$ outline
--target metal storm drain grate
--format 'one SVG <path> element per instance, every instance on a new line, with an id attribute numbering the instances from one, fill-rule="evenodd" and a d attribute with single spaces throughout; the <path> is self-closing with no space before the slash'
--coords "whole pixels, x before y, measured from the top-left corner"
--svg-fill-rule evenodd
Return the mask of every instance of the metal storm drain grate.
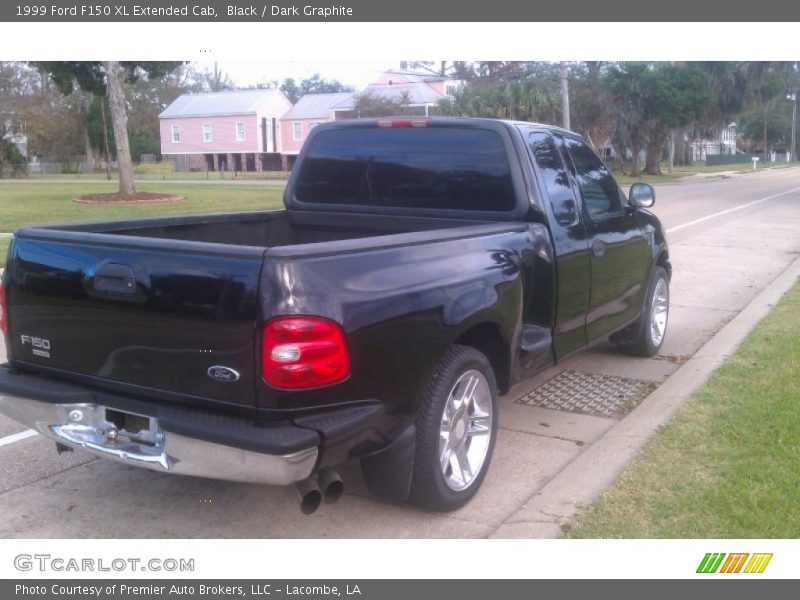
<path id="1" fill-rule="evenodd" d="M 651 381 L 625 378 L 621 377 L 567 370 L 557 375 L 542 385 L 516 400 L 516 403 L 556 410 L 573 412 L 598 416 L 611 417 L 626 413 L 634 407 L 657 386 Z"/>

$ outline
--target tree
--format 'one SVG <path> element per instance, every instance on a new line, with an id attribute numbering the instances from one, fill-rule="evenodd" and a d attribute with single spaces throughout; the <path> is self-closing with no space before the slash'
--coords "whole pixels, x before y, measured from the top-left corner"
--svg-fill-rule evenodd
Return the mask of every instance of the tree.
<path id="1" fill-rule="evenodd" d="M 301 97 L 307 94 L 350 92 L 354 89 L 336 80 L 329 80 L 322 77 L 318 72 L 311 76 L 311 77 L 301 80 L 299 84 L 292 78 L 287 78 L 280 84 L 279 88 L 287 97 L 292 103 L 296 103 Z"/>
<path id="2" fill-rule="evenodd" d="M 793 63 L 787 62 L 770 62 L 754 61 L 747 64 L 747 72 L 748 88 L 751 92 L 750 103 L 759 107 L 762 113 L 763 151 L 764 161 L 768 160 L 769 156 L 768 129 L 769 113 L 776 99 L 784 94 L 789 87 L 793 74 Z"/>
<path id="3" fill-rule="evenodd" d="M 223 71 L 219 67 L 217 62 L 215 62 L 213 72 L 207 69 L 201 72 L 194 72 L 194 78 L 201 88 L 199 91 L 208 92 L 220 92 L 235 89 L 235 86 L 228 74 Z"/>
<path id="4" fill-rule="evenodd" d="M 299 87 L 296 82 L 293 78 L 287 78 L 280 84 L 279 88 L 289 100 L 292 104 L 296 103 L 300 96 L 300 91 Z"/>
<path id="5" fill-rule="evenodd" d="M 609 67 L 608 63 L 597 61 L 586 61 L 582 62 L 569 63 L 570 88 L 571 128 L 575 131 L 583 134 L 594 149 L 599 152 L 608 144 L 612 143 L 617 135 L 617 121 L 613 114 L 610 98 L 603 85 L 603 77 Z"/>
<path id="6" fill-rule="evenodd" d="M 711 102 L 706 74 L 695 64 L 689 63 L 675 64 L 621 63 L 612 66 L 605 75 L 604 82 L 611 95 L 619 134 L 625 144 L 633 153 L 633 176 L 639 176 L 639 154 L 642 149 L 646 149 L 646 160 L 645 171 L 650 174 L 661 175 L 660 160 L 670 131 L 698 120 L 708 109 Z"/>
<path id="7" fill-rule="evenodd" d="M 466 79 L 471 77 L 471 64 L 463 61 L 400 61 L 400 71 L 407 71 L 424 72 L 434 76 L 445 77 L 449 77 L 455 79 Z"/>
<path id="8" fill-rule="evenodd" d="M 13 174 L 24 173 L 26 161 L 25 157 L 22 155 L 16 145 L 7 138 L 11 133 L 1 121 L 0 124 L 0 177 L 2 177 L 6 168 Z"/>
<path id="9" fill-rule="evenodd" d="M 398 116 L 419 116 L 419 108 L 411 107 L 408 94 L 404 93 L 396 98 L 381 96 L 367 92 L 357 95 L 355 103 L 354 110 L 358 118 Z"/>
<path id="10" fill-rule="evenodd" d="M 132 161 L 130 151 L 127 127 L 127 110 L 124 83 L 133 83 L 143 77 L 154 78 L 160 77 L 180 66 L 181 62 L 143 62 L 95 61 L 93 62 L 40 62 L 34 64 L 43 72 L 48 74 L 62 94 L 70 96 L 77 87 L 96 96 L 108 98 L 117 150 L 117 158 L 119 174 L 119 194 L 123 197 L 132 196 L 135 192 Z"/>
<path id="11" fill-rule="evenodd" d="M 486 81 L 480 80 L 470 81 L 454 92 L 452 97 L 442 100 L 439 104 L 439 112 L 446 115 L 495 118 L 549 122 L 557 122 L 559 116 L 560 96 L 560 83 L 557 76 L 553 78 L 531 78 L 520 81 Z"/>

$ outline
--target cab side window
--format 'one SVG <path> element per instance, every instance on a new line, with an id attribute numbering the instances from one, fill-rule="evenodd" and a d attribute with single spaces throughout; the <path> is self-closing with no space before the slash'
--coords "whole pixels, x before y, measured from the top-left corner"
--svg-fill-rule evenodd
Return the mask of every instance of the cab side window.
<path id="1" fill-rule="evenodd" d="M 621 195 L 617 184 L 610 172 L 589 146 L 582 142 L 571 138 L 565 138 L 564 142 L 572 161 L 573 171 L 579 186 L 587 212 L 593 220 L 600 220 L 606 217 L 618 214 L 622 211 Z"/>
<path id="2" fill-rule="evenodd" d="M 569 226 L 575 224 L 578 220 L 578 212 L 577 207 L 564 162 L 554 140 L 549 134 L 542 132 L 534 132 L 529 135 L 529 144 L 535 160 L 543 176 L 546 185 L 554 217 L 561 226 Z"/>

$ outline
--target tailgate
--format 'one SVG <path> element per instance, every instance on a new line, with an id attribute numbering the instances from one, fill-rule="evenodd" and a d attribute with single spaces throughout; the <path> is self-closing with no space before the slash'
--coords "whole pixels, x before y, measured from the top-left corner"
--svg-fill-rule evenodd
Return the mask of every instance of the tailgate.
<path id="1" fill-rule="evenodd" d="M 17 232 L 4 280 L 9 304 L 9 359 L 15 364 L 91 378 L 98 384 L 113 384 L 134 393 L 166 392 L 241 405 L 254 406 L 256 302 L 263 249 L 191 242 L 181 242 L 35 229 Z"/>

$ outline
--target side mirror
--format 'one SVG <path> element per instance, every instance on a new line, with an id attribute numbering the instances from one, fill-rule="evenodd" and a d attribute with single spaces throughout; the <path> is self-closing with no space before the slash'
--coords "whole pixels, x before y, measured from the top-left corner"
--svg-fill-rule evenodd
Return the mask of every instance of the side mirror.
<path id="1" fill-rule="evenodd" d="M 651 185 L 641 182 L 637 182 L 630 187 L 629 200 L 631 206 L 639 208 L 648 208 L 653 206 L 655 202 L 655 191 Z"/>

